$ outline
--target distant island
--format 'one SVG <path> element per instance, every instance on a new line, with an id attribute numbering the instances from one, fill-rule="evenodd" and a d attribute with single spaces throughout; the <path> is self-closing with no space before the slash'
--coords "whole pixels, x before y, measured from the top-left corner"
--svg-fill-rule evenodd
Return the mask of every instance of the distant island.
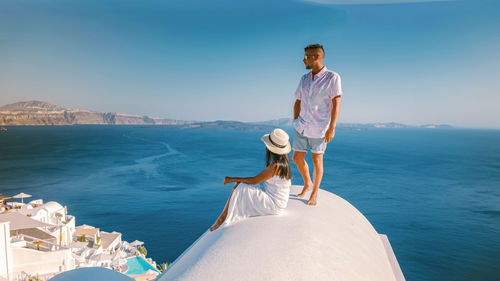
<path id="1" fill-rule="evenodd" d="M 217 121 L 190 121 L 161 118 L 156 118 L 145 116 L 111 112 L 98 112 L 81 109 L 71 109 L 62 107 L 41 101 L 26 101 L 5 105 L 0 107 L 0 126 L 33 126 L 86 125 L 94 124 L 101 125 L 159 125 L 184 129 L 217 129 L 240 130 L 266 130 L 270 128 L 278 127 L 287 128 L 292 126 L 292 122 L 291 118 L 284 118 L 259 122 L 250 122 L 228 121 L 219 120 Z M 420 126 L 412 126 L 391 122 L 389 123 L 370 123 L 366 124 L 352 123 L 339 123 L 337 127 L 347 129 L 360 130 L 372 128 L 453 128 L 449 125 L 428 124 Z"/>

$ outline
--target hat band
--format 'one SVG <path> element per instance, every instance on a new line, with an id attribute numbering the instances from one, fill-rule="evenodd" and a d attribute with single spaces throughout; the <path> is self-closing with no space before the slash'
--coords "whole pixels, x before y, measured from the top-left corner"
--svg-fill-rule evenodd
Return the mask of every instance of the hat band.
<path id="1" fill-rule="evenodd" d="M 284 144 L 286 145 L 280 145 L 274 142 L 271 137 L 271 134 L 269 134 L 269 139 L 271 143 L 275 146 L 279 148 L 284 148 L 288 145 Z"/>

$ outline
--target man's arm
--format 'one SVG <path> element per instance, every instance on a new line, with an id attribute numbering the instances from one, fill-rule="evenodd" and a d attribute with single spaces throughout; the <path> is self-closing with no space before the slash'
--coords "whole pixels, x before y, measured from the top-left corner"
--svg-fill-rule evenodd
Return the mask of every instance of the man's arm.
<path id="1" fill-rule="evenodd" d="M 325 134 L 325 142 L 330 142 L 334 137 L 335 133 L 335 129 L 338 117 L 340 105 L 340 100 L 341 96 L 337 96 L 332 99 L 333 108 L 332 106 L 332 108 L 330 124 Z"/>
<path id="2" fill-rule="evenodd" d="M 300 109 L 301 101 L 300 99 L 296 99 L 296 101 L 294 105 L 294 120 L 298 118 L 300 114 Z"/>

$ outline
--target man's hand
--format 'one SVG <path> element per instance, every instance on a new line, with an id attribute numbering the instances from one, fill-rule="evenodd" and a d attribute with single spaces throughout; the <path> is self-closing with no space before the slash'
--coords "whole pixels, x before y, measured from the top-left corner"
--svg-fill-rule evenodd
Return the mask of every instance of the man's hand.
<path id="1" fill-rule="evenodd" d="M 334 138 L 335 133 L 335 129 L 328 129 L 326 133 L 325 134 L 325 142 L 328 143 Z"/>

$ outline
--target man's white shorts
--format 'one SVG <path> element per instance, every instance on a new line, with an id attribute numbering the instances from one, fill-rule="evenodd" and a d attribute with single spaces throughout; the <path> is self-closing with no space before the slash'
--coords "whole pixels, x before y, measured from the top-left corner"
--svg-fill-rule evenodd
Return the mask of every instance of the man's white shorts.
<path id="1" fill-rule="evenodd" d="M 322 138 L 309 138 L 303 135 L 303 133 L 300 133 L 295 130 L 293 144 L 293 150 L 295 151 L 306 152 L 310 149 L 312 153 L 319 154 L 323 154 L 326 150 L 327 144 L 324 137 Z"/>

